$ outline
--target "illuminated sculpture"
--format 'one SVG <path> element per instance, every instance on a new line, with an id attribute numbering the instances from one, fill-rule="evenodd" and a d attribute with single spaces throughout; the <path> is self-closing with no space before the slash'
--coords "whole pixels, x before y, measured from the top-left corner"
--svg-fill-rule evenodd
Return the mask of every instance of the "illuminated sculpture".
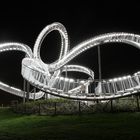
<path id="1" fill-rule="evenodd" d="M 82 66 L 76 65 L 67 65 L 72 59 L 89 49 L 98 45 L 107 43 L 112 42 L 121 42 L 129 44 L 140 49 L 140 36 L 138 35 L 126 33 L 111 33 L 105 34 L 92 38 L 81 43 L 69 50 L 69 43 L 67 31 L 63 25 L 59 23 L 54 23 L 47 26 L 42 30 L 37 39 L 35 43 L 33 53 L 27 45 L 18 43 L 6 43 L 0 45 L 0 52 L 14 50 L 22 51 L 26 53 L 26 57 L 22 61 L 22 76 L 30 83 L 34 86 L 41 90 L 41 91 L 34 94 L 29 92 L 29 99 L 37 99 L 42 98 L 45 92 L 55 96 L 61 97 L 78 100 L 105 100 L 123 97 L 138 93 L 140 89 L 140 73 L 136 73 L 132 76 L 127 76 L 116 78 L 109 80 L 101 80 L 96 88 L 94 93 L 88 93 L 88 86 L 94 82 L 94 72 L 90 69 Z M 42 61 L 40 57 L 40 51 L 41 45 L 45 37 L 49 33 L 54 30 L 58 30 L 61 36 L 61 51 L 59 57 L 60 58 L 51 64 L 47 64 Z M 82 80 L 72 79 L 68 77 L 62 77 L 62 73 L 67 71 L 74 71 L 84 73 L 88 75 L 92 79 Z M 13 94 L 23 97 L 25 91 L 15 88 L 11 87 L 1 82 L 0 83 L 0 89 L 2 89 Z"/>

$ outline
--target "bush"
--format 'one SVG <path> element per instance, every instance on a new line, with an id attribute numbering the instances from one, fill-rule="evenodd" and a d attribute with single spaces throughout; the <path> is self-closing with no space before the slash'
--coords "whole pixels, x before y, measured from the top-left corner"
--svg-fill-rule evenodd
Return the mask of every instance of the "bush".
<path id="1" fill-rule="evenodd" d="M 33 101 L 28 102 L 20 104 L 17 105 L 13 108 L 15 112 L 21 113 L 32 114 L 48 115 L 61 114 L 75 114 L 80 113 L 85 114 L 99 112 L 122 112 L 136 111 L 138 110 L 137 101 L 135 96 L 131 97 L 129 97 L 113 100 L 112 101 L 112 109 L 111 106 L 111 102 L 110 100 L 106 101 L 92 102 L 88 105 L 86 102 L 70 100 L 59 98 L 43 100 Z"/>

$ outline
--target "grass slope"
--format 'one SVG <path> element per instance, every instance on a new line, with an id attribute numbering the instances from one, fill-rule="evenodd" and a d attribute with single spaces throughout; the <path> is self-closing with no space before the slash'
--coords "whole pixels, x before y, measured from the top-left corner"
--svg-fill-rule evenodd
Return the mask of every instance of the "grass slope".
<path id="1" fill-rule="evenodd" d="M 59 140 L 63 139 L 68 140 L 78 140 L 76 139 L 83 140 L 107 140 L 111 139 L 116 140 L 123 140 L 125 139 L 130 140 L 139 139 L 140 137 L 140 113 L 119 113 L 113 114 L 109 113 L 103 114 L 83 115 L 79 116 L 78 115 L 68 116 L 41 116 L 29 115 L 31 116 L 15 114 L 10 111 L 7 109 L 0 109 L 0 140 L 14 140 L 18 139 L 19 140 L 32 140 L 30 139 L 39 140 L 51 140 L 55 139 Z"/>

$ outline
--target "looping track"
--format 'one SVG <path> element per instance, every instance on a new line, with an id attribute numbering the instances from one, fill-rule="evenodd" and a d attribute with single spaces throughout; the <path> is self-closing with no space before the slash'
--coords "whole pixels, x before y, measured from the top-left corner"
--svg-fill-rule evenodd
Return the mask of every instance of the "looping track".
<path id="1" fill-rule="evenodd" d="M 41 98 L 44 94 L 44 92 L 48 92 L 48 93 L 56 96 L 61 97 L 77 100 L 106 100 L 128 96 L 139 93 L 140 88 L 140 74 L 136 72 L 133 76 L 121 77 L 110 80 L 104 80 L 99 82 L 94 89 L 93 93 L 88 93 L 88 86 L 95 83 L 94 78 L 94 72 L 90 69 L 83 66 L 77 65 L 68 65 L 67 63 L 71 61 L 74 58 L 87 50 L 96 46 L 111 42 L 120 42 L 124 43 L 129 44 L 140 49 L 140 36 L 135 34 L 125 33 L 109 33 L 94 37 L 81 43 L 74 47 L 70 51 L 68 35 L 66 30 L 64 26 L 60 23 L 54 23 L 47 26 L 42 30 L 37 39 L 35 43 L 33 53 L 27 45 L 19 43 L 10 43 L 0 44 L 0 52 L 9 51 L 21 51 L 25 52 L 26 56 L 22 61 L 22 76 L 29 82 L 34 86 L 41 90 L 39 92 L 35 93 L 35 97 L 33 93 L 29 93 L 29 98 L 32 99 L 34 98 L 37 99 Z M 40 53 L 41 45 L 44 39 L 47 35 L 49 33 L 54 30 L 57 30 L 61 36 L 61 49 L 59 57 L 56 61 L 50 64 L 46 64 L 41 60 Z M 61 73 L 74 71 L 87 74 L 91 79 L 84 80 L 72 79 L 68 77 L 63 77 Z M 23 97 L 24 91 L 10 86 L 0 82 L 0 89 L 4 90 L 15 95 Z"/>

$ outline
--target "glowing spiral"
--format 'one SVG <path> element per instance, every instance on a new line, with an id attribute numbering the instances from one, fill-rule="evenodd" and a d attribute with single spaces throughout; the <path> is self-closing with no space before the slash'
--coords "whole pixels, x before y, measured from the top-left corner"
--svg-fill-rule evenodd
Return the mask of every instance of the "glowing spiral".
<path id="1" fill-rule="evenodd" d="M 41 91 L 48 92 L 50 94 L 61 97 L 79 100 L 106 100 L 114 98 L 118 98 L 135 94 L 140 91 L 140 78 L 139 73 L 135 73 L 133 76 L 121 77 L 110 80 L 104 80 L 99 82 L 96 88 L 94 93 L 88 93 L 84 88 L 84 92 L 82 87 L 87 88 L 94 80 L 94 72 L 90 69 L 83 66 L 77 65 L 67 65 L 67 63 L 77 56 L 89 49 L 101 44 L 112 42 L 120 42 L 124 43 L 129 44 L 140 49 L 140 36 L 135 34 L 125 33 L 111 33 L 105 34 L 92 38 L 81 43 L 74 47 L 70 51 L 68 35 L 66 30 L 64 26 L 60 23 L 57 22 L 52 24 L 45 27 L 38 36 L 36 41 L 34 47 L 33 53 L 27 45 L 18 43 L 8 43 L 0 45 L 0 52 L 13 50 L 17 50 L 25 52 L 27 57 L 22 60 L 22 76 L 29 82 L 34 86 L 41 90 L 40 92 L 36 93 L 34 98 L 37 99 L 41 98 L 45 94 Z M 46 64 L 41 60 L 40 53 L 41 45 L 44 39 L 50 32 L 56 30 L 60 32 L 61 38 L 61 49 L 59 57 L 56 61 L 50 64 Z M 68 71 L 74 71 L 87 74 L 92 79 L 80 80 L 76 79 L 72 79 L 68 77 L 62 77 L 62 73 Z M 0 88 L 6 91 L 17 95 L 22 97 L 24 91 L 11 87 L 1 82 L 0 83 Z M 33 93 L 30 93 L 29 99 L 33 99 Z M 100 92 L 97 91 L 99 88 L 101 88 Z"/>

